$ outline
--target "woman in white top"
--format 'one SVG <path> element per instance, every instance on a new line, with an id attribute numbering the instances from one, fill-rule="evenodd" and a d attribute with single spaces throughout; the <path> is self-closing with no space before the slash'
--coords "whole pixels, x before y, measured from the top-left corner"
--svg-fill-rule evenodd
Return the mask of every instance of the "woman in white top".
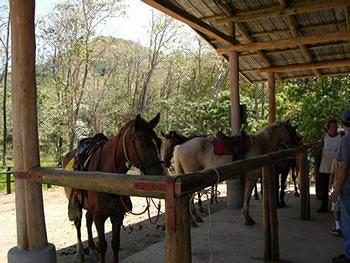
<path id="1" fill-rule="evenodd" d="M 331 170 L 333 160 L 336 158 L 336 154 L 340 140 L 340 136 L 337 131 L 338 126 L 336 119 L 332 119 L 328 121 L 326 128 L 326 132 L 323 139 L 322 148 L 322 155 L 321 162 L 319 170 L 319 174 L 321 190 L 321 207 L 316 211 L 320 213 L 328 211 L 328 191 L 329 181 Z"/>

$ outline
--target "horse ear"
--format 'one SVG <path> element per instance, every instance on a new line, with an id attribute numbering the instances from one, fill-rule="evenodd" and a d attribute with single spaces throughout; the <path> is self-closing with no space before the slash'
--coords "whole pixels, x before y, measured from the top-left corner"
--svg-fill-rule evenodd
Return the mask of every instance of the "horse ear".
<path id="1" fill-rule="evenodd" d="M 137 114 L 135 118 L 135 122 L 134 127 L 135 125 L 135 130 L 140 130 L 142 127 L 142 118 L 140 114 Z"/>
<path id="2" fill-rule="evenodd" d="M 170 136 L 168 135 L 162 131 L 161 132 L 161 136 L 164 138 L 168 138 Z"/>
<path id="3" fill-rule="evenodd" d="M 158 113 L 153 119 L 149 121 L 149 125 L 153 128 L 152 129 L 156 127 L 156 126 L 159 122 L 160 118 L 160 113 Z"/>
<path id="4" fill-rule="evenodd" d="M 287 119 L 286 123 L 289 125 L 291 125 L 291 120 L 289 119 Z"/>

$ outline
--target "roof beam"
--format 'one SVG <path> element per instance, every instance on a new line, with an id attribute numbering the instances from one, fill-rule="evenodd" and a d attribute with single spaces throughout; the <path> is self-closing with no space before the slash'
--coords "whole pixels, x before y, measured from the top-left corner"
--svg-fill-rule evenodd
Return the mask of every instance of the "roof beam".
<path id="1" fill-rule="evenodd" d="M 292 80 L 300 79 L 311 78 L 315 77 L 314 74 L 308 74 L 304 75 L 300 75 L 285 77 L 284 76 L 283 81 Z M 345 71 L 330 73 L 323 73 L 323 76 L 331 76 L 344 75 L 348 75 L 350 74 L 350 70 Z M 264 83 L 268 81 L 268 79 L 261 79 L 263 80 L 254 81 L 260 83 Z"/>
<path id="2" fill-rule="evenodd" d="M 332 41 L 339 40 L 350 39 L 350 31 L 344 31 L 340 32 L 336 32 L 307 36 L 270 41 L 258 42 L 245 44 L 241 44 L 233 45 L 231 44 L 227 47 L 218 49 L 219 54 L 224 54 L 231 51 L 254 51 L 268 49 L 283 48 L 287 46 L 296 46 L 316 43 Z"/>
<path id="3" fill-rule="evenodd" d="M 254 43 L 255 41 L 249 34 L 249 33 L 245 27 L 240 23 L 236 23 L 235 25 L 238 30 L 240 33 L 246 40 L 247 41 L 251 43 Z M 258 49 L 257 54 L 260 58 L 261 57 L 268 66 L 269 68 L 272 64 L 271 61 L 267 58 L 265 53 L 263 51 L 259 50 Z M 282 80 L 278 73 L 277 75 L 276 73 L 277 78 L 280 80 Z"/>
<path id="4" fill-rule="evenodd" d="M 220 31 L 212 27 L 184 10 L 173 4 L 168 1 L 160 0 L 141 0 L 145 3 L 176 19 L 190 26 L 194 29 L 199 31 L 215 39 L 219 40 L 223 43 L 228 44 L 233 44 L 232 39 L 228 36 Z"/>
<path id="5" fill-rule="evenodd" d="M 311 46 L 307 48 L 310 50 L 317 50 L 327 48 L 331 48 L 343 46 L 350 45 L 350 42 L 343 42 L 339 43 L 333 43 L 314 46 Z M 282 55 L 286 53 L 293 52 L 298 52 L 299 50 L 299 48 L 292 48 L 290 49 L 277 50 L 269 51 L 265 52 L 266 55 Z M 247 53 L 243 54 L 240 54 L 240 58 L 254 57 L 259 56 L 257 53 Z"/>
<path id="6" fill-rule="evenodd" d="M 285 18 L 291 34 L 295 38 L 299 37 L 300 34 L 299 33 L 296 26 L 296 23 L 291 15 L 286 15 Z M 313 60 L 311 53 L 310 53 L 304 45 L 299 45 L 298 43 L 298 47 L 299 47 L 301 52 L 307 63 L 311 63 Z M 288 7 L 287 6 L 287 0 L 279 0 L 280 5 L 284 8 Z M 315 69 L 313 71 L 315 74 L 317 78 L 322 78 L 322 75 L 319 70 Z"/>
<path id="7" fill-rule="evenodd" d="M 259 69 L 260 72 L 286 72 L 297 71 L 310 70 L 326 68 L 343 67 L 350 66 L 350 59 L 343 59 L 339 60 L 332 60 L 315 63 L 295 64 L 290 65 L 278 66 L 271 67 Z"/>
<path id="8" fill-rule="evenodd" d="M 217 24 L 224 24 L 230 22 L 240 22 L 249 21 L 268 18 L 272 17 L 287 16 L 298 14 L 313 12 L 319 11 L 326 10 L 339 7 L 343 7 L 349 4 L 349 0 L 333 0 L 333 1 L 322 3 L 311 3 L 299 5 L 295 5 L 292 7 L 284 8 L 281 6 L 272 6 L 264 8 L 260 8 L 244 11 L 237 11 L 235 15 L 227 18 L 216 19 Z"/>

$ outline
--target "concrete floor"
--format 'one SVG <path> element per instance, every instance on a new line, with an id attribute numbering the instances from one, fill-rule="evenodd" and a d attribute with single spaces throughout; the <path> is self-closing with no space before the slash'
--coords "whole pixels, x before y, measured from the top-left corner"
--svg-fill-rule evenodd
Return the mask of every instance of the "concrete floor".
<path id="1" fill-rule="evenodd" d="M 222 209 L 210 217 L 206 217 L 200 227 L 191 230 L 192 240 L 192 262 L 215 262 L 219 263 L 234 262 L 261 262 L 263 254 L 263 243 L 262 214 L 261 201 L 251 200 L 251 215 L 258 222 L 255 226 L 249 227 L 242 224 L 239 210 Z M 342 238 L 330 235 L 328 231 L 331 226 L 331 213 L 321 214 L 316 213 L 319 203 L 313 195 L 311 198 L 311 221 L 303 221 L 299 220 L 300 208 L 300 199 L 295 197 L 291 194 L 286 194 L 287 208 L 278 210 L 279 226 L 280 254 L 281 262 L 331 262 L 331 258 L 341 253 L 343 249 Z M 152 263 L 165 262 L 165 246 L 164 239 L 129 257 L 121 261 L 124 263 L 132 263 L 145 262 Z M 212 252 L 211 254 L 210 243 L 212 244 Z"/>

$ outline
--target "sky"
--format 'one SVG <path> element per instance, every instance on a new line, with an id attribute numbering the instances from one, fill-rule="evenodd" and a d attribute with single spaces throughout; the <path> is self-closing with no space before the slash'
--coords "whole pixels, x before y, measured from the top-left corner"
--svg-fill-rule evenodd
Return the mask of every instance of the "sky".
<path id="1" fill-rule="evenodd" d="M 109 35 L 113 36 L 117 38 L 121 38 L 134 41 L 146 46 L 148 42 L 147 34 L 145 34 L 145 28 L 149 23 L 151 17 L 151 13 L 152 7 L 145 4 L 139 0 L 125 0 L 124 3 L 127 4 L 126 15 L 125 17 L 118 17 L 110 19 L 107 24 L 103 26 L 100 30 L 100 35 Z M 61 0 L 36 0 L 36 16 L 43 16 L 50 12 L 53 8 L 56 3 L 64 2 Z"/>

